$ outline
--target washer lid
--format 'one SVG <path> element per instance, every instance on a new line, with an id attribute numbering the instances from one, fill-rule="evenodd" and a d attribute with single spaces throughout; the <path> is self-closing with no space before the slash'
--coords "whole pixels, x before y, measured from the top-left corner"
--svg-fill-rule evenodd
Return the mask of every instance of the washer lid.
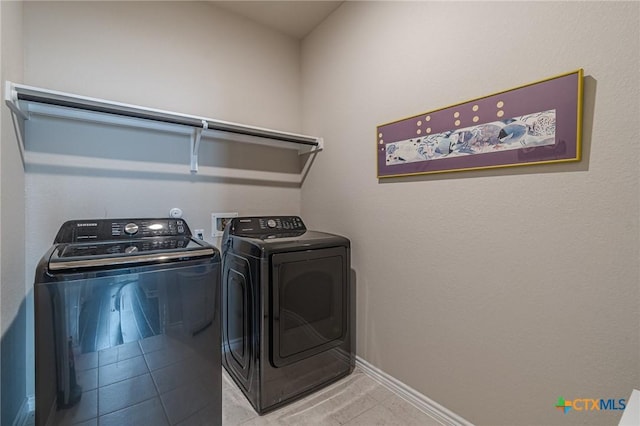
<path id="1" fill-rule="evenodd" d="M 113 241 L 86 243 L 58 244 L 53 251 L 48 263 L 49 270 L 53 271 L 84 268 L 108 267 L 146 263 L 162 263 L 204 257 L 212 257 L 217 253 L 217 249 L 207 244 L 188 237 L 158 237 L 125 241 Z"/>

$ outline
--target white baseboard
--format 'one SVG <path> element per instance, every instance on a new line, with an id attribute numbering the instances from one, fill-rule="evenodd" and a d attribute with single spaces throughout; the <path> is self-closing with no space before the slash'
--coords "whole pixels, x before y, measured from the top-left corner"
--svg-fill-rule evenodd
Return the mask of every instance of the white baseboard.
<path id="1" fill-rule="evenodd" d="M 473 426 L 473 424 L 434 401 L 398 380 L 356 355 L 356 367 L 360 368 L 367 375 L 381 384 L 425 413 L 436 419 L 446 426 Z"/>
<path id="2" fill-rule="evenodd" d="M 11 426 L 24 426 L 27 422 L 29 415 L 35 408 L 35 400 L 34 396 L 29 396 L 24 399 L 18 412 Z"/>
<path id="3" fill-rule="evenodd" d="M 632 426 L 640 424 L 640 390 L 633 389 L 629 399 L 627 399 L 626 407 L 619 422 L 618 426 Z"/>

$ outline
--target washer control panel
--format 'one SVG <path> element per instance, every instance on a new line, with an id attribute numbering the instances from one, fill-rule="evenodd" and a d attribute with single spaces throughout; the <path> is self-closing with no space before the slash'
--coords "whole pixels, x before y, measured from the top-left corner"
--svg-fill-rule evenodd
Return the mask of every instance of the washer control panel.
<path id="1" fill-rule="evenodd" d="M 181 219 L 99 219 L 95 220 L 76 220 L 65 222 L 59 231 L 53 243 L 70 243 L 94 241 L 109 241 L 125 239 L 136 239 L 152 237 L 191 237 L 191 233 L 185 221 Z"/>
<path id="2" fill-rule="evenodd" d="M 191 235 L 186 224 L 182 219 L 165 219 L 163 220 L 136 220 L 138 221 L 123 220 L 111 221 L 110 227 L 111 231 L 111 236 L 115 239 L 122 237 L 130 238 L 143 237 L 172 236 L 178 236 Z"/>
<path id="3" fill-rule="evenodd" d="M 249 236 L 269 234 L 273 235 L 288 234 L 294 232 L 305 232 L 307 229 L 300 217 L 296 216 L 272 216 L 268 217 L 243 217 L 233 218 L 230 230 L 231 235 Z"/>

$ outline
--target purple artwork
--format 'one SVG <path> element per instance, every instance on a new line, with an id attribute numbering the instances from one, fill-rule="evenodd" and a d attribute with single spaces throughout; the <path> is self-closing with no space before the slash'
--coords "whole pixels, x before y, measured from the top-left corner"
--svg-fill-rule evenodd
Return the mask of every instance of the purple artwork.
<path id="1" fill-rule="evenodd" d="M 379 126 L 377 132 L 378 178 L 418 174 L 568 161 L 580 160 L 580 139 L 582 88 L 582 69 L 574 72 L 460 104 Z"/>

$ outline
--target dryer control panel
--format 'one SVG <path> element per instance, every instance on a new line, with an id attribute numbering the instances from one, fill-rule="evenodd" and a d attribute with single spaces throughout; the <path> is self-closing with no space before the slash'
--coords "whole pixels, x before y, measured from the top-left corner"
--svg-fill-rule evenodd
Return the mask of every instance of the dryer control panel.
<path id="1" fill-rule="evenodd" d="M 268 234 L 273 235 L 284 236 L 292 233 L 298 235 L 307 231 L 306 227 L 300 217 L 296 216 L 270 216 L 266 217 L 240 217 L 232 219 L 229 231 L 230 235 L 247 236 L 256 236 Z"/>

